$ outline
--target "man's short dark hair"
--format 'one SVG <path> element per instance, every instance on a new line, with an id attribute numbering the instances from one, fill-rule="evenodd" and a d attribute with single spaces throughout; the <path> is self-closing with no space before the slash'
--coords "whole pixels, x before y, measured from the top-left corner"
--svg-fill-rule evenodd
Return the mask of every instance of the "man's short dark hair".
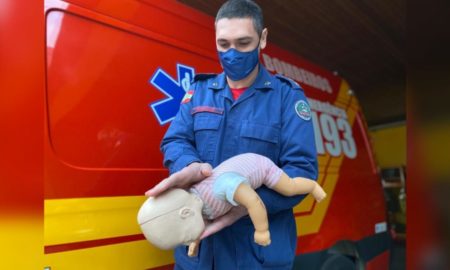
<path id="1" fill-rule="evenodd" d="M 263 16 L 261 8 L 252 0 L 229 0 L 222 5 L 218 12 L 216 16 L 215 23 L 217 23 L 219 19 L 226 18 L 230 19 L 235 18 L 251 18 L 253 21 L 254 27 L 259 36 L 261 34 L 264 26 L 263 21 Z"/>

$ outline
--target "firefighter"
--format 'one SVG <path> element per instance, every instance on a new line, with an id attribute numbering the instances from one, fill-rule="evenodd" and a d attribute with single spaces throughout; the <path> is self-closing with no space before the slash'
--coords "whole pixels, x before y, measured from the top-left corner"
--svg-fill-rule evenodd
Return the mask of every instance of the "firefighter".
<path id="1" fill-rule="evenodd" d="M 230 157 L 249 152 L 266 156 L 270 159 L 291 177 L 301 177 L 316 180 L 318 175 L 315 142 L 310 108 L 302 88 L 295 82 L 282 76 L 270 74 L 259 61 L 260 51 L 266 47 L 268 31 L 263 24 L 262 11 L 257 4 L 249 0 L 230 0 L 223 4 L 217 14 L 215 22 L 216 46 L 223 72 L 219 74 L 200 74 L 195 77 L 190 89 L 183 98 L 180 110 L 167 131 L 161 143 L 161 149 L 164 155 L 164 164 L 169 170 L 170 176 L 145 194 L 155 196 L 172 187 L 186 188 L 210 175 L 211 169 Z M 292 208 L 299 203 L 305 195 L 286 197 L 264 186 L 256 190 L 268 210 L 271 244 L 265 247 L 256 244 L 253 239 L 254 228 L 244 209 L 228 212 L 236 222 L 228 227 L 219 221 L 208 226 L 202 236 L 197 257 L 187 257 L 187 247 L 178 247 L 175 251 L 175 269 L 213 269 L 217 270 L 242 269 L 291 269 L 294 261 L 297 237 L 295 221 Z"/>

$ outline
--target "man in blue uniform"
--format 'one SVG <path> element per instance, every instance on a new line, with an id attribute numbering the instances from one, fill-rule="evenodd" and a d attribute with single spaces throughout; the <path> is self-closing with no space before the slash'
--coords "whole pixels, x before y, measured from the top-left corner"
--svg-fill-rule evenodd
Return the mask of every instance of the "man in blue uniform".
<path id="1" fill-rule="evenodd" d="M 259 62 L 259 52 L 266 47 L 267 29 L 263 27 L 262 12 L 258 5 L 249 0 L 232 0 L 225 3 L 218 12 L 216 19 L 216 46 L 224 72 L 217 75 L 198 75 L 182 102 L 179 112 L 166 133 L 161 145 L 164 156 L 164 165 L 169 168 L 171 176 L 146 194 L 153 196 L 170 187 L 186 187 L 210 175 L 212 167 L 233 156 L 249 152 L 261 154 L 271 159 L 291 177 L 304 177 L 317 180 L 317 163 L 311 112 L 303 91 L 294 81 L 280 76 L 272 76 Z M 272 243 L 266 247 L 259 246 L 253 242 L 254 227 L 247 215 L 233 224 L 202 240 L 197 257 L 188 257 L 186 247 L 177 248 L 175 252 L 175 269 L 214 269 L 218 270 L 243 269 L 291 269 L 295 254 L 297 235 L 292 208 L 300 202 L 304 196 L 285 197 L 265 187 L 256 190 L 266 206 L 269 216 L 269 225 Z"/>

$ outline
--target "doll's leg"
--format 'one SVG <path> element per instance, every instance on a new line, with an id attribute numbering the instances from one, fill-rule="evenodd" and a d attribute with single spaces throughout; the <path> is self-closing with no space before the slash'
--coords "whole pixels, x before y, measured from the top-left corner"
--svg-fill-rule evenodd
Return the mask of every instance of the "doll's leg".
<path id="1" fill-rule="evenodd" d="M 283 172 L 281 176 L 279 181 L 271 188 L 283 195 L 288 196 L 298 195 L 311 193 L 315 199 L 319 202 L 325 198 L 326 194 L 320 185 L 315 181 L 306 178 L 298 177 L 291 179 L 288 175 Z"/>
<path id="2" fill-rule="evenodd" d="M 265 246 L 269 245 L 271 241 L 268 223 L 267 212 L 264 204 L 257 193 L 247 184 L 241 183 L 235 191 L 233 199 L 239 204 L 247 208 L 250 217 L 255 228 L 255 232 L 254 237 L 256 243 L 260 245 Z"/>

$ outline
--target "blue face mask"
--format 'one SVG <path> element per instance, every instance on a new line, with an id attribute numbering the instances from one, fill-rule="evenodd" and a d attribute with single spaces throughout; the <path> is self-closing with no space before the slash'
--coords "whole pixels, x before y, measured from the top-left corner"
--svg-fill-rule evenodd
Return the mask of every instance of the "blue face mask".
<path id="1" fill-rule="evenodd" d="M 238 81 L 243 79 L 247 77 L 253 70 L 259 62 L 259 56 L 258 52 L 259 46 L 259 42 L 258 45 L 253 51 L 247 52 L 241 52 L 233 48 L 228 49 L 226 52 L 219 52 L 219 58 L 225 73 L 230 79 L 234 81 Z"/>

